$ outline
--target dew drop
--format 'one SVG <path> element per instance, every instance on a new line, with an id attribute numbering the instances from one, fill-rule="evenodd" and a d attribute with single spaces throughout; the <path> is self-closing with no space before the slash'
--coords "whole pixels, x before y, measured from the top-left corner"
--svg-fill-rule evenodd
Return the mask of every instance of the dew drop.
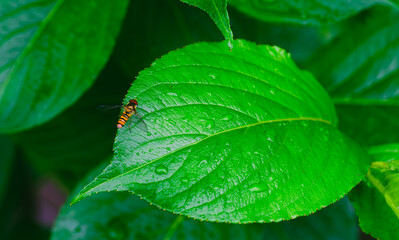
<path id="1" fill-rule="evenodd" d="M 213 75 L 211 74 L 208 76 L 211 77 L 213 79 L 217 78 Z"/>
<path id="2" fill-rule="evenodd" d="M 275 92 L 272 90 L 270 90 L 270 93 L 273 95 L 275 95 Z"/>
<path id="3" fill-rule="evenodd" d="M 267 140 L 271 142 L 274 142 L 271 137 L 268 137 Z"/>
<path id="4" fill-rule="evenodd" d="M 172 96 L 178 96 L 176 93 L 172 92 L 168 92 L 167 95 Z"/>
<path id="5" fill-rule="evenodd" d="M 162 175 L 167 174 L 168 170 L 165 166 L 161 165 L 160 165 L 156 168 L 155 172 L 159 175 Z"/>
<path id="6" fill-rule="evenodd" d="M 166 150 L 170 151 L 171 150 L 170 147 L 166 147 Z"/>
<path id="7" fill-rule="evenodd" d="M 210 119 L 206 121 L 206 128 L 210 129 L 213 128 L 215 123 L 214 120 Z"/>
<path id="8" fill-rule="evenodd" d="M 251 184 L 253 185 L 249 186 L 249 190 L 252 192 L 262 192 L 266 190 L 266 185 L 264 184 L 258 183 L 254 183 L 256 184 Z"/>
<path id="9" fill-rule="evenodd" d="M 231 41 L 228 41 L 227 44 L 229 46 L 230 50 L 230 52 L 233 47 L 233 45 Z"/>
<path id="10" fill-rule="evenodd" d="M 149 132 L 147 132 L 147 136 L 151 136 L 152 134 Z"/>
<path id="11" fill-rule="evenodd" d="M 227 115 L 222 116 L 221 120 L 224 121 L 229 121 L 234 117 L 230 114 L 225 114 Z"/>
<path id="12" fill-rule="evenodd" d="M 198 167 L 200 168 L 204 165 L 208 163 L 207 160 L 203 160 L 199 163 Z"/>
<path id="13" fill-rule="evenodd" d="M 199 120 L 205 128 L 210 129 L 212 129 L 213 128 L 215 123 L 213 119 L 199 119 Z"/>
<path id="14" fill-rule="evenodd" d="M 323 137 L 324 141 L 328 141 L 328 137 L 325 135 L 323 135 Z"/>
<path id="15" fill-rule="evenodd" d="M 308 127 L 308 122 L 306 121 L 301 121 L 301 125 L 305 127 Z"/>
<path id="16" fill-rule="evenodd" d="M 188 183 L 189 179 L 188 181 L 188 178 L 184 177 L 180 179 L 182 180 L 181 181 L 184 183 Z"/>

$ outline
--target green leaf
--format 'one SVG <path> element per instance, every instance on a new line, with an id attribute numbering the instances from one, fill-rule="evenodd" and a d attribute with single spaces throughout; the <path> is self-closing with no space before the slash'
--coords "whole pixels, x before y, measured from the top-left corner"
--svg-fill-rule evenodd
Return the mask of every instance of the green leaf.
<path id="1" fill-rule="evenodd" d="M 306 68 L 310 69 L 327 89 L 335 102 L 340 119 L 340 128 L 351 137 L 360 143 L 367 146 L 378 144 L 399 142 L 398 130 L 399 94 L 397 90 L 399 85 L 399 25 L 398 20 L 399 12 L 380 7 L 366 12 L 356 20 L 333 41 L 321 49 L 308 63 Z"/>
<path id="2" fill-rule="evenodd" d="M 0 135 L 0 207 L 1 207 L 8 181 L 8 178 L 10 174 L 11 168 L 14 152 L 14 147 L 10 140 L 6 137 Z"/>
<path id="3" fill-rule="evenodd" d="M 351 137 L 355 141 L 365 146 L 370 146 L 374 144 L 378 144 L 393 143 L 399 141 L 399 124 L 398 126 L 399 118 L 399 110 L 398 106 L 371 105 L 341 104 L 337 104 L 337 113 L 340 119 L 340 130 Z"/>
<path id="4" fill-rule="evenodd" d="M 41 1 L 27 0 L 18 2 L 10 1 L 1 1 L 0 6 L 1 11 L 0 28 L 4 30 L 0 34 L 0 55 L 2 56 L 0 74 L 0 132 L 7 133 L 15 132 L 24 130 L 47 121 L 61 112 L 77 100 L 93 83 L 96 77 L 106 62 L 112 50 L 128 1 L 124 0 L 115 2 L 91 0 L 87 1 L 68 0 L 52 1 Z"/>
<path id="5" fill-rule="evenodd" d="M 392 144 L 388 145 L 383 145 L 370 148 L 369 153 L 375 158 L 369 170 L 367 176 L 367 183 L 362 183 L 353 190 L 349 196 L 354 205 L 357 214 L 359 218 L 360 225 L 363 231 L 379 239 L 399 239 L 399 144 Z"/>
<path id="6" fill-rule="evenodd" d="M 195 44 L 170 53 L 153 63 L 151 67 L 141 72 L 125 98 L 125 104 L 129 99 L 138 98 L 140 112 L 149 129 L 147 133 L 132 124 L 119 130 L 114 147 L 115 156 L 113 161 L 97 179 L 90 184 L 75 198 L 74 202 L 97 192 L 116 190 L 134 192 L 156 205 L 168 210 L 204 220 L 230 222 L 262 222 L 279 221 L 309 214 L 339 199 L 362 179 L 368 168 L 368 158 L 357 145 L 343 135 L 335 128 L 336 120 L 335 111 L 327 94 L 311 75 L 298 69 L 287 53 L 278 47 L 260 46 L 241 40 L 233 42 L 235 46 L 232 51 L 223 43 L 207 43 Z"/>
<path id="7" fill-rule="evenodd" d="M 227 0 L 181 0 L 181 1 L 191 5 L 193 5 L 201 9 L 209 14 L 209 15 L 218 27 L 227 41 L 231 49 L 233 46 L 233 34 L 230 27 L 230 22 L 228 14 L 226 7 L 227 7 Z"/>
<path id="8" fill-rule="evenodd" d="M 68 201 L 63 207 L 53 227 L 51 239 L 63 240 L 84 239 L 154 239 L 262 239 L 267 235 L 269 240 L 286 239 L 297 239 L 319 240 L 336 238 L 337 239 L 353 240 L 358 239 L 357 225 L 353 209 L 350 208 L 348 200 L 344 199 L 310 216 L 296 219 L 292 221 L 280 223 L 241 225 L 218 223 L 209 223 L 197 221 L 162 211 L 129 193 L 123 192 L 113 192 L 111 193 L 100 193 L 86 200 L 70 206 Z M 81 182 L 74 192 L 75 194 L 107 165 L 102 164 Z"/>
<path id="9" fill-rule="evenodd" d="M 130 78 L 123 76 L 113 64 L 108 64 L 104 69 L 92 87 L 71 107 L 52 120 L 42 125 L 18 134 L 12 135 L 13 139 L 20 145 L 29 161 L 39 173 L 51 174 L 67 186 L 74 187 L 78 180 L 97 164 L 104 160 L 104 158 L 112 155 L 112 144 L 114 140 L 119 109 L 115 111 L 98 111 L 97 107 L 104 104 L 118 104 L 124 96 L 124 91 L 131 80 Z M 118 79 L 118 81 L 108 81 L 113 78 Z"/>
<path id="10" fill-rule="evenodd" d="M 289 0 L 281 0 L 277 1 L 273 0 L 229 0 L 229 4 L 230 4 L 239 10 L 251 16 L 264 21 L 292 23 L 306 25 L 323 25 L 335 23 L 344 19 L 374 5 L 382 3 L 389 4 L 378 0 L 362 1 L 332 0 L 328 1 L 320 0 L 309 0 L 305 1 Z"/>

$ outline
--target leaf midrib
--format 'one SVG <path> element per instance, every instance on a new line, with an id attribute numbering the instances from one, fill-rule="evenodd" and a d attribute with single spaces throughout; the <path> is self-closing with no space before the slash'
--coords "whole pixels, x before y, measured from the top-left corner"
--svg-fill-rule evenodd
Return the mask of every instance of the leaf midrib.
<path id="1" fill-rule="evenodd" d="M 148 162 L 133 169 L 127 171 L 114 177 L 107 180 L 97 185 L 83 193 L 78 195 L 75 199 L 72 200 L 71 204 L 73 204 L 77 202 L 83 196 L 88 192 L 106 183 L 113 181 L 113 180 L 131 173 L 155 162 L 167 156 L 175 153 L 181 150 L 192 146 L 208 139 L 215 136 L 232 131 L 255 126 L 262 124 L 274 123 L 279 122 L 304 121 L 304 120 L 309 121 L 324 122 L 324 123 L 332 125 L 332 123 L 326 120 L 319 118 L 303 117 L 299 117 L 301 118 L 295 118 L 279 119 L 263 121 L 238 127 L 225 130 L 208 136 L 203 138 L 196 142 L 194 142 L 183 147 L 179 148 L 151 161 Z"/>

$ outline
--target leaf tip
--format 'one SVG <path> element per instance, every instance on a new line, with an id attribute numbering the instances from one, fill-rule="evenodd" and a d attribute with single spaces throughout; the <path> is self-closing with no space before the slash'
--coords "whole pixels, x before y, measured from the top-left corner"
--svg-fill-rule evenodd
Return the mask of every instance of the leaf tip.
<path id="1" fill-rule="evenodd" d="M 70 207 L 71 206 L 78 202 L 82 199 L 82 195 L 81 194 L 77 194 L 79 195 L 74 196 L 70 203 Z"/>

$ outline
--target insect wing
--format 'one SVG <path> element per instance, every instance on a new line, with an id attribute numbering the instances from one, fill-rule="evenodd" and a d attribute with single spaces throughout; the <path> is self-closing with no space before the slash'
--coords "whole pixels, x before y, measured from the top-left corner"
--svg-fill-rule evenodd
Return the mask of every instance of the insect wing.
<path id="1" fill-rule="evenodd" d="M 124 107 L 122 106 L 124 105 L 101 105 L 96 108 L 96 110 L 101 111 L 106 111 L 111 112 L 109 111 L 116 112 L 120 111 L 120 109 Z"/>
<path id="2" fill-rule="evenodd" d="M 141 130 L 145 132 L 148 132 L 148 128 L 146 124 L 142 118 L 141 115 L 137 114 L 133 114 L 130 118 L 130 120 L 132 123 L 132 124 L 136 126 Z"/>

